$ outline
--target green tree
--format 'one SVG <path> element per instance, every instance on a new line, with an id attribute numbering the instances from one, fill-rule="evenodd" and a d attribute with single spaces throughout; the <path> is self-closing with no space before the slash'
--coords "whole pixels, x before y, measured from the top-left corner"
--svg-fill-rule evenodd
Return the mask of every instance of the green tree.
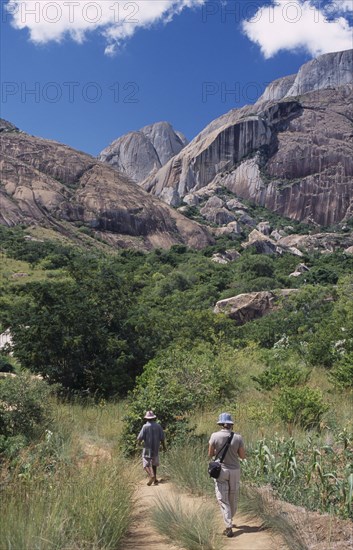
<path id="1" fill-rule="evenodd" d="M 131 387 L 135 376 L 132 346 L 128 339 L 127 330 L 125 326 L 129 292 L 128 286 L 111 267 L 109 263 L 92 268 L 79 262 L 78 266 L 71 266 L 73 279 L 62 281 L 47 281 L 28 284 L 19 289 L 11 301 L 7 300 L 6 307 L 6 322 L 11 329 L 14 345 L 14 353 L 24 367 L 41 374 L 51 383 L 59 382 L 69 390 L 96 392 L 106 395 L 123 394 Z M 129 337 L 133 338 L 130 330 Z"/>

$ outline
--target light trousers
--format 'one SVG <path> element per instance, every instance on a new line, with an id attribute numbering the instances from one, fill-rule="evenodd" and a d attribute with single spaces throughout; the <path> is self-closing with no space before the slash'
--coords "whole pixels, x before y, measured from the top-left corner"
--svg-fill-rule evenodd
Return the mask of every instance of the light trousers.
<path id="1" fill-rule="evenodd" d="M 240 469 L 229 469 L 222 465 L 222 469 L 219 478 L 214 480 L 215 482 L 215 490 L 217 499 L 219 503 L 225 524 L 227 528 L 231 528 L 233 516 L 235 515 L 237 508 L 240 484 Z"/>

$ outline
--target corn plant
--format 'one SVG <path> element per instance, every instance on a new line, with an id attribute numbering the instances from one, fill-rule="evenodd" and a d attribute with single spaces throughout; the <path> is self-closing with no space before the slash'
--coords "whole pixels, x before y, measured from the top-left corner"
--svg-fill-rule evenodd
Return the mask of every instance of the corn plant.
<path id="1" fill-rule="evenodd" d="M 242 466 L 244 479 L 258 485 L 268 483 L 276 490 L 280 497 L 295 504 L 304 506 L 308 509 L 334 513 L 344 518 L 353 517 L 353 461 L 352 438 L 346 429 L 337 434 L 334 442 L 330 445 L 323 445 L 309 436 L 304 445 L 298 445 L 293 438 L 286 439 L 277 437 L 273 440 L 260 440 L 249 453 L 249 457 L 244 461 Z"/>

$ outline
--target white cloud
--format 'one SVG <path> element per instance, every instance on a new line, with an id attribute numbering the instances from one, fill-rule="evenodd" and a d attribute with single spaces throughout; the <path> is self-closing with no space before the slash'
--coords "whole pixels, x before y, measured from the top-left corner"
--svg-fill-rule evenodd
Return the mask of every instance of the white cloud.
<path id="1" fill-rule="evenodd" d="M 69 37 L 77 42 L 82 43 L 89 32 L 99 30 L 105 37 L 107 41 L 106 52 L 109 55 L 113 54 L 120 43 L 132 36 L 138 28 L 147 28 L 158 22 L 166 23 L 185 8 L 191 8 L 201 6 L 206 0 L 82 0 L 8 0 L 6 8 L 16 29 L 28 29 L 31 41 L 38 43 L 45 43 L 51 41 L 61 42 L 65 37 Z"/>
<path id="2" fill-rule="evenodd" d="M 243 22 L 243 30 L 249 39 L 259 46 L 265 58 L 270 58 L 282 50 L 295 51 L 301 49 L 306 51 L 315 56 L 325 53 L 353 48 L 353 28 L 350 24 L 348 18 L 343 15 L 351 10 L 353 0 L 340 0 L 334 2 L 330 0 L 323 7 L 314 0 L 273 0 L 273 5 L 260 8 L 252 19 Z"/>

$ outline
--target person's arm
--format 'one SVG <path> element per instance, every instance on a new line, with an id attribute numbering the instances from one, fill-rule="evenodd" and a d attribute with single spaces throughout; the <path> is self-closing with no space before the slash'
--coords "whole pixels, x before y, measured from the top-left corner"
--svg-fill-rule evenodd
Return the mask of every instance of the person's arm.
<path id="1" fill-rule="evenodd" d="M 244 447 L 240 447 L 238 450 L 238 454 L 241 459 L 245 459 L 246 456 L 245 449 Z"/>
<path id="2" fill-rule="evenodd" d="M 164 432 L 162 427 L 160 425 L 160 443 L 162 446 L 163 451 L 166 451 L 165 436 Z"/>
<path id="3" fill-rule="evenodd" d="M 208 457 L 211 458 L 216 454 L 216 450 L 213 444 L 209 444 L 208 451 Z"/>
<path id="4" fill-rule="evenodd" d="M 144 432 L 143 428 L 142 428 L 138 436 L 136 441 L 137 441 L 138 444 L 143 444 L 144 438 Z"/>
<path id="5" fill-rule="evenodd" d="M 245 459 L 246 456 L 245 449 L 242 438 L 241 441 L 240 445 L 238 449 L 238 455 L 241 459 Z"/>

